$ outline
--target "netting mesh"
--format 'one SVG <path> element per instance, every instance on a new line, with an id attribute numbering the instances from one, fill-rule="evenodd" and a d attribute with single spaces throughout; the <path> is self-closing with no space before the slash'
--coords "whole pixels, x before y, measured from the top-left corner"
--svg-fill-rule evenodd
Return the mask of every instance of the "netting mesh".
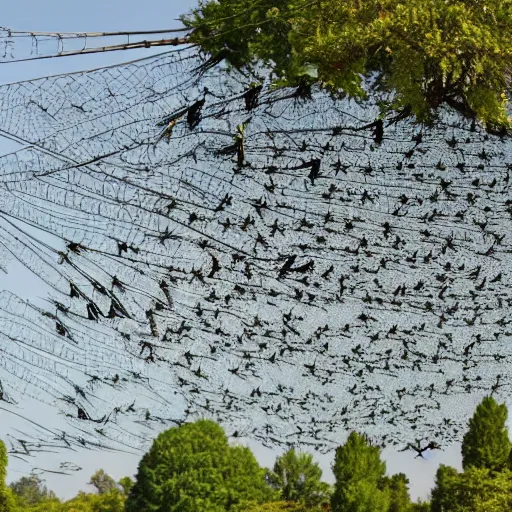
<path id="1" fill-rule="evenodd" d="M 442 442 L 457 439 L 476 402 L 489 391 L 506 398 L 510 384 L 511 334 L 508 310 L 512 298 L 510 169 L 511 141 L 492 136 L 446 111 L 435 129 L 426 129 L 404 121 L 389 125 L 377 123 L 377 106 L 333 99 L 322 91 L 276 90 L 208 62 L 191 49 L 116 67 L 7 85 L 0 88 L 0 131 L 27 146 L 0 159 L 0 262 L 15 257 L 52 287 L 52 306 L 44 311 L 4 291 L 0 303 L 0 374 L 3 409 L 16 412 L 16 402 L 26 395 L 51 404 L 68 419 L 66 433 L 28 423 L 23 437 L 11 435 L 11 450 L 36 450 L 41 446 L 148 447 L 147 429 L 160 429 L 200 417 L 218 419 L 231 435 L 251 437 L 269 445 L 299 443 L 325 452 L 338 444 L 342 433 L 355 428 L 389 445 L 427 438 Z M 60 237 L 61 244 L 47 242 L 44 232 Z"/>

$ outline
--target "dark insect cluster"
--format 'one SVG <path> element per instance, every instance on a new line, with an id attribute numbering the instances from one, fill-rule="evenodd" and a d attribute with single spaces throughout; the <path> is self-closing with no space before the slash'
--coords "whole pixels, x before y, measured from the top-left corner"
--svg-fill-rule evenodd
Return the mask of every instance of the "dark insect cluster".
<path id="1" fill-rule="evenodd" d="M 65 434 L 31 417 L 23 440 L 17 432 L 11 436 L 11 450 L 37 450 L 41 442 L 55 447 L 145 447 L 152 432 L 199 417 L 216 418 L 232 433 L 257 439 L 270 446 L 297 442 L 325 452 L 338 444 L 349 428 L 363 431 L 383 444 L 407 445 L 414 439 L 436 439 L 442 444 L 458 438 L 478 395 L 510 393 L 512 273 L 511 141 L 489 135 L 447 111 L 435 127 L 426 129 L 404 120 L 377 122 L 378 106 L 334 99 L 312 88 L 309 101 L 292 89 L 271 90 L 266 82 L 227 73 L 222 63 L 209 65 L 191 49 L 93 72 L 42 79 L 0 87 L 0 130 L 26 146 L 0 158 L 1 261 L 13 256 L 52 287 L 48 308 L 35 307 L 4 291 L 0 303 L 0 407 L 18 415 L 17 403 L 26 395 L 54 405 L 66 418 L 68 429 Z"/>

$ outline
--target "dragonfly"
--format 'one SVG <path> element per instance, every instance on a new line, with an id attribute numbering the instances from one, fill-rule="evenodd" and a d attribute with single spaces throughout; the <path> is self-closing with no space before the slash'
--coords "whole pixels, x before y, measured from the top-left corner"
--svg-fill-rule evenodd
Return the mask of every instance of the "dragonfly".
<path id="1" fill-rule="evenodd" d="M 423 453 L 429 450 L 441 449 L 441 447 L 438 443 L 434 442 L 428 442 L 430 443 L 422 448 L 419 445 L 415 446 L 410 443 L 402 450 L 398 450 L 402 452 L 411 449 L 417 452 L 417 454 L 414 458 L 420 457 L 424 459 Z"/>

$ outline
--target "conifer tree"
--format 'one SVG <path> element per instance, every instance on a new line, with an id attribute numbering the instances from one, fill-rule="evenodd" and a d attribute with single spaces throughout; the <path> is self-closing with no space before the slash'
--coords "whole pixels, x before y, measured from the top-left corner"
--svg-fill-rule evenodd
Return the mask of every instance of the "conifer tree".
<path id="1" fill-rule="evenodd" d="M 388 512 L 409 512 L 411 505 L 408 486 L 409 485 L 409 481 L 404 473 L 399 473 L 385 478 L 385 484 L 389 491 L 390 495 L 390 504 Z"/>
<path id="2" fill-rule="evenodd" d="M 365 436 L 352 432 L 349 436 L 346 443 L 336 449 L 333 471 L 336 480 L 331 502 L 332 512 L 387 512 L 389 505 L 389 490 L 383 485 L 386 468 L 385 464 L 380 457 L 380 448 L 369 444 Z"/>
<path id="3" fill-rule="evenodd" d="M 506 425 L 508 411 L 505 404 L 499 405 L 492 397 L 488 396 L 478 405 L 473 416 L 469 421 L 469 427 L 463 439 L 462 448 L 462 464 L 465 471 L 468 467 L 486 468 L 492 471 L 500 471 L 508 466 L 511 446 Z"/>
<path id="4" fill-rule="evenodd" d="M 452 483 L 456 478 L 458 474 L 455 468 L 441 464 L 436 472 L 435 485 L 431 494 L 431 512 L 444 512 L 452 509 L 455 497 L 451 491 Z"/>

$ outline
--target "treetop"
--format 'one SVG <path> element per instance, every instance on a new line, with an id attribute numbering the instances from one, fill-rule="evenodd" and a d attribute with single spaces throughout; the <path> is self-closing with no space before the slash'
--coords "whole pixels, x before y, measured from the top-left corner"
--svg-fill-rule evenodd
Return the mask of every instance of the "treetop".
<path id="1" fill-rule="evenodd" d="M 365 77 L 374 77 L 373 90 L 385 94 L 381 102 L 382 115 L 395 110 L 404 115 L 413 115 L 418 122 L 431 123 L 436 119 L 438 106 L 447 105 L 470 119 L 479 119 L 490 131 L 497 130 L 503 132 L 512 126 L 508 113 L 512 51 L 508 38 L 512 30 L 512 0 L 365 0 L 261 0 L 249 2 L 242 0 L 219 0 L 203 2 L 189 14 L 182 16 L 182 22 L 192 30 L 189 39 L 215 58 L 224 58 L 236 69 L 253 69 L 257 61 L 270 67 L 275 85 L 290 86 L 317 83 L 335 94 L 346 94 L 361 100 L 367 98 L 368 92 L 363 85 Z"/>

